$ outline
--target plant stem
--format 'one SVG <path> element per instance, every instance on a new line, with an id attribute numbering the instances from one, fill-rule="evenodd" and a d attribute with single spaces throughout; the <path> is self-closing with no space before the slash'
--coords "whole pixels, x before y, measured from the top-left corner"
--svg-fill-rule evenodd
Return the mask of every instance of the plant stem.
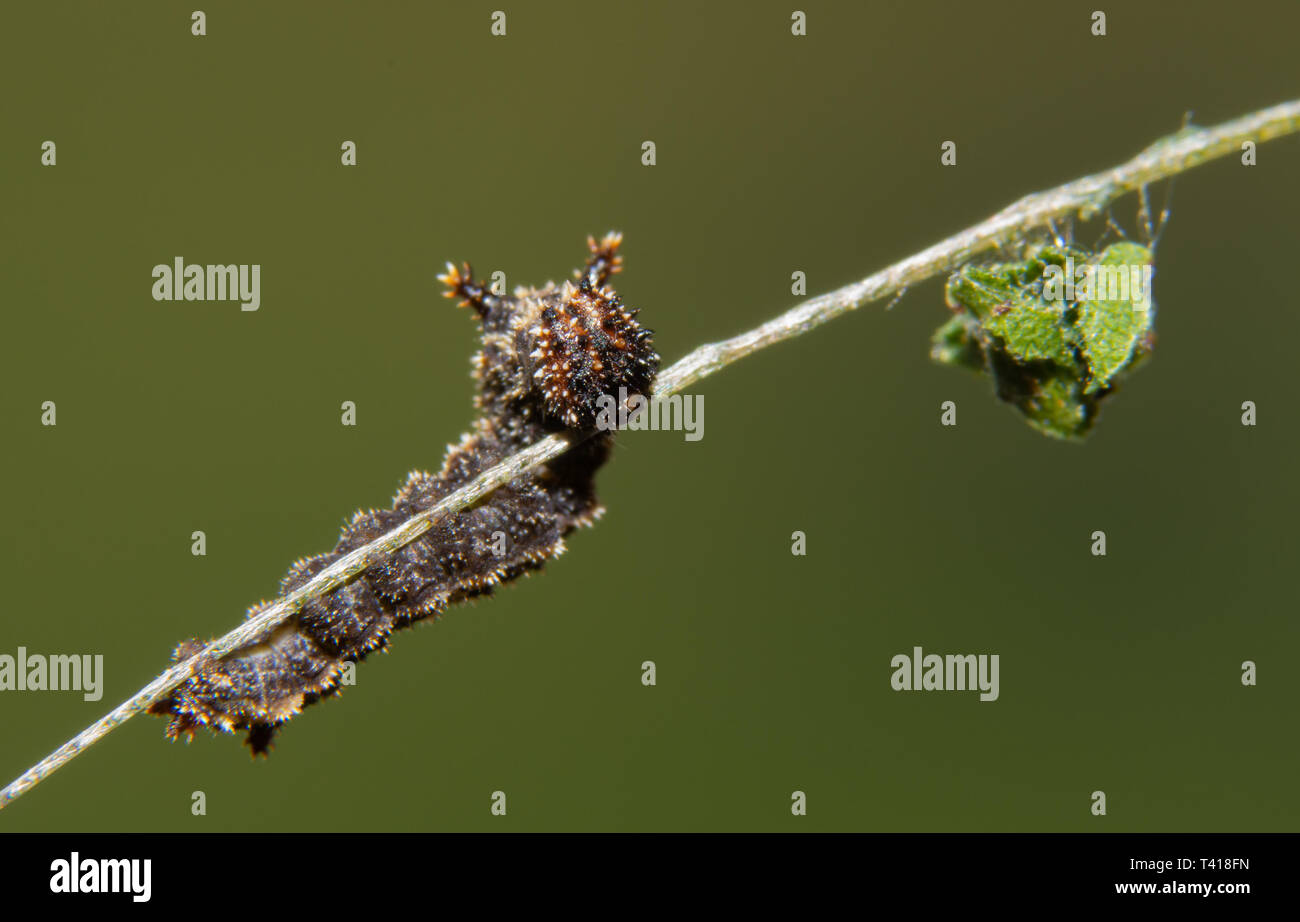
<path id="1" fill-rule="evenodd" d="M 1243 141 L 1262 142 L 1300 131 L 1300 100 L 1293 100 L 1208 129 L 1185 130 L 1160 140 L 1124 164 L 1024 198 L 984 221 L 860 281 L 810 299 L 758 327 L 727 340 L 701 346 L 658 375 L 655 397 L 671 396 L 749 354 L 804 333 L 859 306 L 888 297 L 933 276 L 952 271 L 982 253 L 1007 244 L 1052 221 L 1076 213 L 1086 221 L 1121 196 L 1209 161 L 1239 151 Z M 0 810 L 107 734 L 186 681 L 203 664 L 259 640 L 295 614 L 307 600 L 332 591 L 429 530 L 436 519 L 470 507 L 502 485 L 563 453 L 577 441 L 571 435 L 551 435 L 501 462 L 469 484 L 374 541 L 345 555 L 297 590 L 281 598 L 186 661 L 172 666 L 118 707 L 68 741 L 0 791 Z"/>

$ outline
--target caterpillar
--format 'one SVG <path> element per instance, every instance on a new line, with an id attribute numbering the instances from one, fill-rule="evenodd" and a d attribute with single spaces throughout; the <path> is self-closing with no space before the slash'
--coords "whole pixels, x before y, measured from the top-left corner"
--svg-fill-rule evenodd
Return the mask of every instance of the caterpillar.
<path id="1" fill-rule="evenodd" d="M 594 492 L 594 476 L 610 455 L 612 432 L 597 427 L 597 400 L 605 394 L 648 397 L 659 364 L 651 331 L 642 327 L 607 281 L 622 268 L 621 234 L 611 232 L 598 241 L 589 236 L 586 264 L 561 285 L 516 289 L 511 297 L 475 282 L 470 264 L 447 265 L 444 294 L 473 309 L 481 326 L 482 346 L 473 361 L 478 416 L 471 431 L 449 450 L 439 473 L 412 472 L 388 509 L 359 511 L 343 529 L 333 551 L 294 562 L 279 586 L 281 595 L 293 591 L 344 554 L 376 538 L 433 505 L 509 455 L 556 431 L 578 431 L 584 438 L 562 456 L 498 489 L 479 505 L 439 519 L 428 532 L 335 590 L 311 600 L 267 637 L 211 661 L 148 710 L 168 718 L 167 737 L 192 739 L 198 727 L 229 733 L 244 731 L 253 755 L 267 755 L 277 728 L 314 702 L 337 693 L 343 668 L 388 645 L 392 632 L 440 614 L 450 605 L 485 594 L 563 553 L 567 533 L 592 523 L 603 512 Z M 207 646 L 194 638 L 176 646 L 173 662 L 186 660 Z M 247 614 L 252 618 L 269 603 L 258 603 Z"/>

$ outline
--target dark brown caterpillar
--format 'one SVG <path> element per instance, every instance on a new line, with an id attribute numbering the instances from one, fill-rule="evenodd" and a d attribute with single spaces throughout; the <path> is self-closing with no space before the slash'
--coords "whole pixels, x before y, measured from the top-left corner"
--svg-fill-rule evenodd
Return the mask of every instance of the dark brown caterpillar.
<path id="1" fill-rule="evenodd" d="M 263 641 L 235 651 L 209 665 L 150 708 L 149 712 L 170 717 L 166 734 L 191 738 L 199 726 L 226 732 L 248 729 L 247 741 L 255 754 L 266 754 L 276 727 L 316 700 L 337 693 L 341 668 L 388 644 L 391 631 L 441 613 L 448 605 L 483 594 L 564 552 L 564 536 L 602 513 L 594 492 L 594 474 L 609 456 L 611 432 L 595 430 L 598 398 L 604 394 L 648 395 L 659 362 L 649 330 L 642 329 L 606 281 L 621 269 L 620 234 L 608 234 L 599 242 L 588 238 L 589 257 L 573 283 L 517 289 L 514 296 L 496 295 L 474 281 L 468 263 L 439 277 L 463 306 L 471 306 L 481 320 L 483 347 L 474 360 L 479 416 L 472 431 L 449 451 L 439 474 L 412 473 L 389 509 L 358 512 L 343 530 L 334 551 L 295 562 L 280 584 L 281 595 L 299 587 L 343 554 L 377 537 L 435 503 L 509 455 L 554 431 L 579 430 L 593 434 L 566 454 L 501 488 L 478 506 L 441 519 L 426 534 L 331 593 L 315 599 Z M 172 657 L 179 662 L 205 646 L 194 639 L 180 644 Z"/>

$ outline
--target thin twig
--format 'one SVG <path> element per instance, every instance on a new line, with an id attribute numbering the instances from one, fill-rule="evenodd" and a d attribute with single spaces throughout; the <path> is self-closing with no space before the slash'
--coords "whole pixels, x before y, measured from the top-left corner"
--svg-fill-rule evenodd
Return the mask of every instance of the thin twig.
<path id="1" fill-rule="evenodd" d="M 1208 129 L 1187 129 L 1160 140 L 1123 165 L 1022 199 L 990 218 L 861 281 L 808 300 L 763 325 L 727 340 L 699 347 L 659 375 L 654 393 L 658 398 L 672 395 L 743 357 L 806 332 L 859 306 L 888 297 L 931 277 L 955 269 L 980 254 L 1012 242 L 1058 218 L 1077 213 L 1086 221 L 1119 197 L 1213 159 L 1239 151 L 1243 141 L 1262 142 L 1300 131 L 1300 101 L 1296 99 Z M 374 541 L 345 555 L 297 590 L 281 598 L 186 661 L 172 666 L 129 699 L 24 773 L 0 793 L 0 810 L 101 738 L 185 681 L 207 662 L 262 639 L 297 612 L 306 601 L 332 591 L 429 530 L 436 519 L 471 507 L 502 485 L 565 452 L 574 442 L 571 436 L 553 434 L 501 462 L 469 484 Z"/>

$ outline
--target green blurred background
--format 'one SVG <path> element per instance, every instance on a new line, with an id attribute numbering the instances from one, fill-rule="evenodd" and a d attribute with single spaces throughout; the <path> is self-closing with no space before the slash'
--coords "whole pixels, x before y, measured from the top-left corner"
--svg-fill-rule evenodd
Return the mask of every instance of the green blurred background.
<path id="1" fill-rule="evenodd" d="M 584 235 L 618 227 L 627 235 L 620 291 L 654 330 L 665 361 L 766 320 L 792 304 L 790 273 L 807 271 L 811 294 L 853 281 L 984 217 L 1026 193 L 1119 163 L 1181 122 L 1216 123 L 1297 95 L 1294 3 L 1106 4 L 1107 36 L 1090 36 L 1091 4 L 494 3 L 478 4 L 207 3 L 208 36 L 190 36 L 190 5 L 11 4 L 0 41 L 5 97 L 0 164 L 4 322 L 0 652 L 103 653 L 105 698 L 89 704 L 77 692 L 0 693 L 0 772 L 5 782 L 150 680 L 179 639 L 229 630 L 298 556 L 327 550 L 353 508 L 386 504 L 409 468 L 432 468 L 471 420 L 473 322 L 440 297 L 434 277 L 448 258 L 507 273 L 511 285 L 563 278 L 582 259 Z M 1158 256 L 1158 352 L 1111 402 L 1087 444 L 1060 444 L 1034 434 L 976 378 L 929 363 L 928 335 L 946 316 L 940 279 L 912 289 L 892 312 L 875 305 L 702 381 L 706 437 L 627 432 L 599 484 L 609 513 L 542 574 L 396 638 L 391 652 L 359 667 L 358 686 L 290 723 L 270 760 L 254 762 L 234 736 L 168 745 L 160 719 L 136 718 L 0 815 L 3 830 L 1296 830 L 1296 521 L 1295 249 L 1300 139 L 1262 144 L 1253 169 L 1226 159 L 1183 176 Z M 262 308 L 151 300 L 152 265 L 185 260 L 262 264 Z M 890 658 L 917 645 L 932 653 L 999 653 L 1002 697 L 891 691 Z M 958 428 L 939 427 L 941 401 L 958 402 Z M 490 11 L 505 7 L 509 35 L 489 36 Z M 808 11 L 809 36 L 790 36 L 794 6 Z M 41 401 L 57 401 L 58 428 L 39 426 Z M 958 142 L 958 167 L 938 165 L 943 140 Z M 1089 555 L 1092 530 L 1108 532 L 1109 556 Z M 341 401 L 357 401 L 359 426 L 340 426 Z M 1240 426 L 1241 401 L 1257 401 L 1259 426 Z M 358 143 L 358 167 L 340 166 L 341 141 Z M 808 792 L 808 816 L 790 816 L 791 791 Z M 208 532 L 208 556 L 190 556 L 192 530 Z M 38 165 L 45 139 L 58 143 L 58 167 Z M 1240 685 L 1245 659 L 1259 663 L 1259 687 Z M 508 816 L 489 815 L 492 791 L 508 793 Z M 1108 816 L 1089 815 L 1092 791 L 1108 793 Z M 808 533 L 808 557 L 790 555 L 793 530 Z M 657 662 L 658 686 L 640 685 L 642 661 Z M 658 166 L 639 163 L 645 139 L 658 143 Z M 207 816 L 190 815 L 194 790 L 207 792 Z M 1132 229 L 1131 196 L 1113 214 Z"/>

